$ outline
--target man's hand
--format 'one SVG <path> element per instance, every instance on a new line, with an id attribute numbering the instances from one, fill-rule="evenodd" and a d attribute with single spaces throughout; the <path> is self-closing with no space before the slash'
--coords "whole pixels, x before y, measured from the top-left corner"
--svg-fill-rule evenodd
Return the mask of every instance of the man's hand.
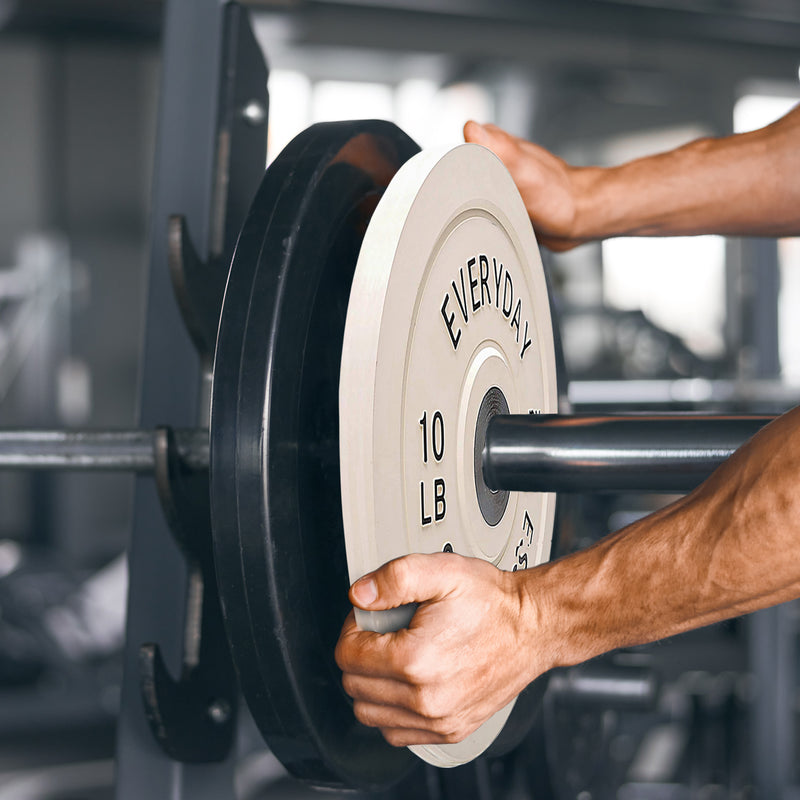
<path id="1" fill-rule="evenodd" d="M 531 680 L 551 665 L 536 665 L 530 653 L 531 627 L 539 615 L 519 586 L 518 573 L 504 572 L 483 561 L 451 554 L 410 555 L 391 562 L 356 582 L 350 590 L 351 601 L 359 608 L 378 611 L 411 602 L 420 603 L 408 629 L 382 634 L 358 630 L 352 611 L 347 618 L 336 651 L 336 660 L 343 672 L 343 687 L 354 700 L 354 714 L 363 724 L 380 728 L 388 742 L 397 746 L 450 743 L 463 740 L 495 712 L 512 700 Z"/>
<path id="2" fill-rule="evenodd" d="M 623 235 L 658 236 L 691 235 L 711 233 L 756 236 L 791 236 L 800 234 L 800 182 L 796 180 L 800 164 L 800 104 L 781 119 L 760 130 L 718 138 L 702 138 L 670 151 L 634 160 L 615 167 L 574 167 L 541 147 L 511 135 L 497 127 L 469 122 L 464 126 L 464 140 L 490 148 L 502 160 L 517 185 L 540 242 L 554 251 L 565 250 L 587 241 Z"/>
<path id="3" fill-rule="evenodd" d="M 573 167 L 543 148 L 507 133 L 494 125 L 480 125 L 470 120 L 464 127 L 464 141 L 482 145 L 490 149 L 501 159 L 516 183 L 541 244 L 555 251 L 567 250 L 585 241 L 577 236 L 579 189 L 582 173 L 589 171 Z"/>
<path id="4" fill-rule="evenodd" d="M 352 612 L 346 621 L 336 652 L 345 690 L 353 697 L 355 714 L 362 723 L 380 728 L 387 740 L 396 745 L 460 742 L 534 679 L 553 667 L 577 664 L 616 648 L 638 645 L 800 597 L 800 407 L 773 421 L 743 446 L 691 494 L 570 556 L 520 572 L 504 572 L 483 561 L 450 554 L 412 555 L 393 561 L 355 583 L 349 592 L 354 606 L 375 611 L 415 602 L 420 604 L 408 628 L 386 635 L 358 630 Z"/>

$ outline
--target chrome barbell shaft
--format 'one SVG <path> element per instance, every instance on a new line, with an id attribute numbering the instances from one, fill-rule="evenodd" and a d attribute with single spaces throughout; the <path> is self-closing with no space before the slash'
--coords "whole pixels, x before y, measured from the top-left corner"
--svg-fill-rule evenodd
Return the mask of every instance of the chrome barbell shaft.
<path id="1" fill-rule="evenodd" d="M 74 430 L 0 430 L 0 469 L 25 469 L 123 471 L 142 473 L 154 472 L 155 463 L 154 447 L 156 430 L 98 430 L 94 429 Z M 182 464 L 192 470 L 207 469 L 209 460 L 209 439 L 207 429 L 179 429 L 174 431 L 178 455 Z"/>
<path id="2" fill-rule="evenodd" d="M 600 491 L 689 491 L 703 481 L 718 466 L 774 417 L 750 415 L 727 416 L 686 414 L 608 415 L 498 415 L 489 422 L 483 453 L 483 473 L 486 484 L 492 490 L 577 492 Z"/>
<path id="3" fill-rule="evenodd" d="M 483 476 L 489 488 L 519 491 L 587 492 L 592 491 L 688 491 L 698 484 L 773 417 L 752 415 L 725 416 L 685 414 L 611 415 L 497 415 L 489 424 L 483 455 Z M 155 430 L 0 430 L 0 469 L 33 469 L 153 472 L 155 461 L 154 448 Z M 179 429 L 174 431 L 180 461 L 191 470 L 208 468 L 208 431 L 201 429 Z"/>

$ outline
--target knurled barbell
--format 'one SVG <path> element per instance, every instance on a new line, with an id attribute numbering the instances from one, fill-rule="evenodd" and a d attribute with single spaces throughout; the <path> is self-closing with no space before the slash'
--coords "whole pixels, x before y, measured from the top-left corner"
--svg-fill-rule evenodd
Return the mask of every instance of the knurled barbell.
<path id="1" fill-rule="evenodd" d="M 178 463 L 191 472 L 209 469 L 215 571 L 226 628 L 239 679 L 253 717 L 275 754 L 294 775 L 321 784 L 380 787 L 398 778 L 413 759 L 355 720 L 333 658 L 351 580 L 398 554 L 450 550 L 487 559 L 506 570 L 531 566 L 549 558 L 556 491 L 623 490 L 690 490 L 766 422 L 769 417 L 653 416 L 566 416 L 556 414 L 563 384 L 545 279 L 533 233 L 512 179 L 491 152 L 472 145 L 418 154 L 418 146 L 390 122 L 366 121 L 312 126 L 292 141 L 266 172 L 239 236 L 222 307 L 215 357 L 210 428 L 172 431 Z M 0 431 L 0 468 L 128 470 L 141 473 L 157 469 L 157 431 Z M 510 707 L 460 745 L 413 748 L 418 755 L 441 767 L 465 762 L 487 749 L 510 747 L 525 730 L 543 689 L 538 681 Z M 364 616 L 361 623 L 381 630 L 399 625 L 403 619 Z"/>

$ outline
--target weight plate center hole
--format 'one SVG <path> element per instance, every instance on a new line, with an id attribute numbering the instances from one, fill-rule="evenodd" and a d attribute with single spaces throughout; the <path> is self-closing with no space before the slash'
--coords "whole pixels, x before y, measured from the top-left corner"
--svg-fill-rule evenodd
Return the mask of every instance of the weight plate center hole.
<path id="1" fill-rule="evenodd" d="M 489 526 L 496 526 L 502 519 L 508 504 L 509 492 L 505 490 L 492 490 L 486 484 L 483 477 L 482 458 L 489 421 L 497 414 L 509 414 L 509 406 L 501 389 L 493 385 L 485 394 L 478 411 L 475 430 L 474 445 L 474 477 L 476 493 L 478 504 L 484 519 Z"/>

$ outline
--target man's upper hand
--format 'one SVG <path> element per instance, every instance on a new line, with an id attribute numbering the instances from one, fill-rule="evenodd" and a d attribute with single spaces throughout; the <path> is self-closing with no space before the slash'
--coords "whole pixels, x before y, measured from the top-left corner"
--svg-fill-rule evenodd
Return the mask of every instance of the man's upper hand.
<path id="1" fill-rule="evenodd" d="M 514 136 L 493 125 L 482 125 L 470 120 L 464 127 L 464 137 L 466 142 L 482 145 L 492 150 L 500 159 L 509 171 L 519 190 L 534 227 L 539 242 L 553 251 L 562 251 L 570 249 L 588 240 L 579 236 L 579 203 L 585 170 L 571 166 L 558 157 L 541 147 Z"/>

